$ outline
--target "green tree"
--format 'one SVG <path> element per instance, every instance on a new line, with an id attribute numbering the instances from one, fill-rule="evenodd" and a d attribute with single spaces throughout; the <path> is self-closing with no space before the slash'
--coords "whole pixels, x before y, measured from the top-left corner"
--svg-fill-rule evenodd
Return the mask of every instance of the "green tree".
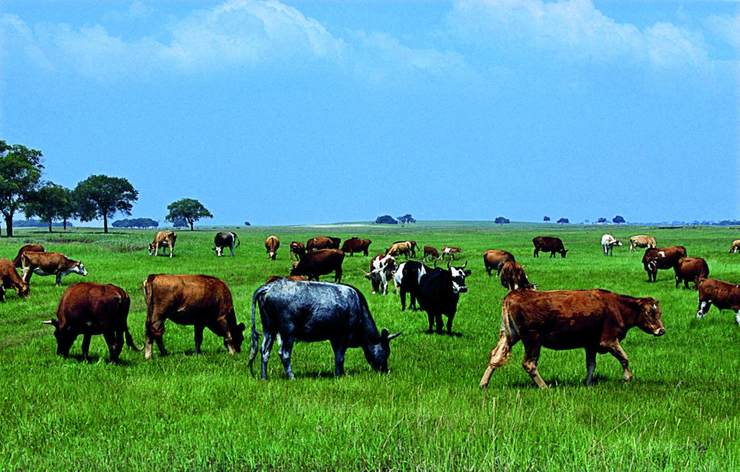
<path id="1" fill-rule="evenodd" d="M 184 219 L 189 225 L 192 232 L 194 229 L 194 222 L 202 218 L 213 218 L 213 215 L 197 200 L 188 198 L 184 198 L 170 204 L 167 208 L 169 212 L 165 220 L 175 223 L 177 220 Z"/>
<path id="2" fill-rule="evenodd" d="M 5 220 L 7 237 L 13 237 L 13 218 L 15 213 L 22 208 L 39 184 L 43 167 L 40 162 L 42 156 L 42 152 L 19 144 L 9 145 L 4 141 L 0 139 L 0 208 Z"/>
<path id="3" fill-rule="evenodd" d="M 43 221 L 47 222 L 49 232 L 52 232 L 52 221 L 64 218 L 72 208 L 72 193 L 69 189 L 51 182 L 48 182 L 40 188 L 32 193 L 24 207 L 26 218 L 37 216 Z"/>
<path id="4" fill-rule="evenodd" d="M 138 193 L 127 179 L 102 175 L 93 175 L 78 183 L 74 191 L 79 217 L 81 221 L 91 221 L 97 218 L 102 218 L 104 223 L 104 233 L 108 233 L 108 218 L 112 218 L 117 211 L 130 216 L 133 205 L 138 199 Z"/>

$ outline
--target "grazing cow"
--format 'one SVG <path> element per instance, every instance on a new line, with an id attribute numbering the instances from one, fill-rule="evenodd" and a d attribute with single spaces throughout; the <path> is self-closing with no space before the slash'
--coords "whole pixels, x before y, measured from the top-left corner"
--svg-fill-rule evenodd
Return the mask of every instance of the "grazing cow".
<path id="1" fill-rule="evenodd" d="M 513 254 L 503 250 L 490 249 L 484 252 L 483 255 L 484 266 L 488 276 L 491 276 L 493 270 L 497 270 L 497 275 L 499 275 L 504 264 L 505 263 L 510 261 L 515 262 Z"/>
<path id="2" fill-rule="evenodd" d="M 602 235 L 601 240 L 601 245 L 605 256 L 612 255 L 612 251 L 614 246 L 622 246 L 622 242 L 618 240 L 612 235 L 607 233 L 607 234 Z"/>
<path id="3" fill-rule="evenodd" d="M 355 237 L 346 240 L 342 245 L 341 250 L 346 253 L 349 253 L 350 257 L 355 253 L 359 253 L 362 252 L 364 256 L 368 256 L 369 247 L 372 241 L 367 239 L 362 239 Z"/>
<path id="4" fill-rule="evenodd" d="M 629 246 L 630 252 L 634 252 L 635 248 L 656 248 L 657 246 L 656 240 L 654 237 L 647 235 L 634 235 L 629 238 Z"/>
<path id="5" fill-rule="evenodd" d="M 713 304 L 720 310 L 728 309 L 734 311 L 736 315 L 736 322 L 740 326 L 740 284 L 735 284 L 729 283 L 715 279 L 700 279 L 697 285 L 699 296 L 699 306 L 696 314 L 697 318 L 701 319 L 706 315 Z"/>
<path id="6" fill-rule="evenodd" d="M 218 257 L 222 256 L 225 248 L 228 248 L 232 257 L 234 256 L 234 249 L 240 245 L 240 241 L 236 233 L 229 231 L 223 231 L 216 234 L 214 238 L 214 245 L 213 249 Z"/>
<path id="7" fill-rule="evenodd" d="M 669 269 L 673 268 L 677 265 L 680 258 L 688 256 L 686 250 L 683 246 L 674 246 L 665 248 L 647 248 L 641 261 L 648 276 L 648 282 L 655 282 L 657 278 L 657 271 L 660 269 Z"/>
<path id="8" fill-rule="evenodd" d="M 740 238 L 739 240 L 735 240 L 733 241 L 729 251 L 729 253 L 733 254 L 734 253 L 740 252 Z"/>
<path id="9" fill-rule="evenodd" d="M 415 257 L 416 241 L 397 241 L 392 244 L 387 250 L 385 254 L 395 257 L 398 257 L 402 255 L 406 256 L 406 258 Z"/>
<path id="10" fill-rule="evenodd" d="M 421 278 L 427 274 L 432 269 L 417 261 L 408 261 L 399 265 L 394 275 L 394 283 L 399 292 L 402 311 L 406 310 L 406 293 L 410 293 L 410 303 L 409 307 L 412 311 L 417 309 L 416 302 L 417 295 Z"/>
<path id="11" fill-rule="evenodd" d="M 340 238 L 331 237 L 323 236 L 317 236 L 308 240 L 306 244 L 306 251 L 309 252 L 324 249 L 339 249 L 341 240 Z"/>
<path id="12" fill-rule="evenodd" d="M 627 355 L 619 343 L 634 325 L 653 336 L 662 336 L 665 332 L 661 319 L 661 311 L 657 301 L 652 298 L 636 298 L 598 289 L 591 290 L 531 291 L 511 291 L 502 302 L 502 325 L 497 346 L 492 350 L 489 363 L 480 382 L 480 388 L 486 387 L 494 370 L 508 362 L 512 348 L 520 339 L 524 344 L 525 353 L 523 367 L 540 388 L 548 388 L 536 369 L 542 346 L 558 350 L 584 348 L 586 352 L 587 375 L 586 384 L 592 385 L 597 353 L 610 353 L 622 364 L 625 382 L 631 380 L 633 375 L 629 368 Z"/>
<path id="13" fill-rule="evenodd" d="M 305 276 L 284 276 L 273 275 L 269 276 L 265 283 L 266 284 L 279 280 L 284 279 L 286 279 L 294 281 L 308 281 L 308 278 Z"/>
<path id="14" fill-rule="evenodd" d="M 24 298 L 28 297 L 30 291 L 29 286 L 17 273 L 14 263 L 8 259 L 0 259 L 0 301 L 5 301 L 5 289 L 14 288 L 17 292 L 19 297 Z"/>
<path id="15" fill-rule="evenodd" d="M 280 245 L 280 242 L 278 237 L 274 235 L 269 235 L 266 239 L 264 243 L 268 256 L 272 260 L 276 260 L 277 251 Z"/>
<path id="16" fill-rule="evenodd" d="M 288 379 L 294 379 L 291 363 L 292 347 L 296 341 L 311 342 L 329 340 L 335 355 L 335 376 L 341 376 L 344 372 L 344 359 L 347 348 L 361 347 L 369 364 L 375 371 L 388 372 L 389 342 L 401 333 L 390 335 L 387 330 L 378 331 L 363 295 L 355 287 L 319 282 L 297 282 L 283 279 L 262 286 L 255 291 L 252 300 L 252 332 L 249 365 L 251 371 L 260 340 L 255 321 L 255 306 L 259 305 L 263 336 L 261 350 L 261 378 L 267 380 L 267 365 L 274 340 L 279 334 L 283 342 L 279 353 Z"/>
<path id="17" fill-rule="evenodd" d="M 31 277 L 34 273 L 41 276 L 55 275 L 56 279 L 56 285 L 61 286 L 62 276 L 72 273 L 76 273 L 83 276 L 87 276 L 87 272 L 82 262 L 70 259 L 60 253 L 46 252 L 27 252 L 22 255 L 21 259 L 23 279 L 27 285 L 30 281 Z"/>
<path id="18" fill-rule="evenodd" d="M 200 354 L 204 328 L 207 327 L 216 335 L 224 338 L 224 345 L 231 355 L 240 351 L 244 336 L 245 325 L 237 322 L 231 293 L 227 285 L 220 279 L 206 275 L 181 275 L 153 274 L 148 276 L 144 283 L 144 290 L 147 313 L 145 328 L 146 334 L 144 353 L 145 359 L 150 359 L 152 355 L 152 344 L 155 340 L 161 355 L 166 355 L 163 339 L 165 328 L 165 320 L 169 319 L 177 324 L 184 325 L 194 325 L 195 354 Z"/>
<path id="19" fill-rule="evenodd" d="M 462 253 L 462 249 L 459 247 L 451 247 L 444 245 L 441 254 L 441 259 L 446 259 L 450 261 L 454 260 L 456 257 Z"/>
<path id="20" fill-rule="evenodd" d="M 556 237 L 538 236 L 533 239 L 534 250 L 533 255 L 534 257 L 538 257 L 540 251 L 545 252 L 549 252 L 551 258 L 555 256 L 556 252 L 560 254 L 562 258 L 565 258 L 568 251 L 564 247 L 562 240 Z"/>
<path id="21" fill-rule="evenodd" d="M 45 248 L 39 244 L 26 244 L 20 248 L 16 256 L 13 260 L 14 268 L 21 268 L 21 261 L 23 253 L 28 252 L 45 252 Z"/>
<path id="22" fill-rule="evenodd" d="M 127 324 L 130 304 L 129 295 L 121 288 L 110 284 L 104 285 L 84 282 L 75 284 L 66 289 L 58 305 L 56 314 L 57 318 L 43 322 L 55 326 L 55 335 L 57 342 L 57 354 L 66 358 L 69 354 L 70 349 L 78 335 L 83 334 L 82 351 L 82 357 L 87 361 L 91 336 L 102 334 L 108 347 L 110 362 L 117 363 L 124 343 L 124 337 L 127 345 L 134 350 L 141 350 L 135 346 Z"/>
<path id="23" fill-rule="evenodd" d="M 380 292 L 386 296 L 387 292 L 388 281 L 392 278 L 396 268 L 395 260 L 393 256 L 380 254 L 372 259 L 370 265 L 370 272 L 366 273 L 364 276 L 370 280 L 373 288 L 373 294 Z"/>
<path id="24" fill-rule="evenodd" d="M 707 262 L 702 258 L 684 257 L 679 259 L 678 263 L 674 267 L 676 286 L 678 288 L 682 280 L 684 284 L 684 288 L 689 288 L 688 283 L 693 280 L 696 289 L 698 285 L 698 279 L 709 277 L 709 268 Z"/>
<path id="25" fill-rule="evenodd" d="M 439 252 L 435 247 L 431 246 L 425 245 L 423 249 L 423 256 L 424 260 L 430 260 L 428 261 L 438 260 L 440 256 Z"/>
<path id="26" fill-rule="evenodd" d="M 471 274 L 471 270 L 466 270 L 467 261 L 463 266 L 457 267 L 448 265 L 448 269 L 434 268 L 420 278 L 417 294 L 420 308 L 428 313 L 428 328 L 427 333 L 432 333 L 435 325 L 437 334 L 443 334 L 442 314 L 448 317 L 446 327 L 448 336 L 452 334 L 452 326 L 455 315 L 460 294 L 468 291 L 464 279 Z"/>
<path id="27" fill-rule="evenodd" d="M 340 250 L 334 249 L 320 249 L 320 250 L 309 252 L 302 258 L 298 261 L 293 263 L 293 267 L 289 275 L 305 275 L 311 280 L 319 280 L 319 276 L 335 272 L 335 283 L 341 282 L 342 272 L 342 265 L 344 257 L 344 253 Z"/>
<path id="28" fill-rule="evenodd" d="M 500 272 L 500 280 L 503 287 L 509 290 L 532 289 L 536 287 L 530 283 L 522 266 L 514 260 L 511 261 L 506 261 L 502 266 Z"/>
<path id="29" fill-rule="evenodd" d="M 150 256 L 157 256 L 159 248 L 163 248 L 163 254 L 165 254 L 164 249 L 167 248 L 169 252 L 169 257 L 173 257 L 177 234 L 173 231 L 160 231 L 156 233 L 153 241 L 149 244 L 148 251 Z"/>
<path id="30" fill-rule="evenodd" d="M 292 241 L 290 244 L 290 251 L 291 255 L 295 257 L 296 260 L 300 260 L 306 253 L 306 249 L 304 243 L 296 241 Z"/>

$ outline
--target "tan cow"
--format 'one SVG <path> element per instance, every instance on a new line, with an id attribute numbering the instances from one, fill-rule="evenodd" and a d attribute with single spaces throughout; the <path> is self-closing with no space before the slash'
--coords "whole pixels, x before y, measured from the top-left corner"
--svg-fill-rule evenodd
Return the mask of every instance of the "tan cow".
<path id="1" fill-rule="evenodd" d="M 733 241 L 729 251 L 730 254 L 740 252 L 740 239 Z"/>
<path id="2" fill-rule="evenodd" d="M 62 276 L 72 273 L 76 273 L 83 276 L 87 276 L 87 272 L 82 262 L 70 259 L 60 253 L 48 252 L 27 252 L 22 255 L 21 261 L 23 278 L 24 282 L 28 284 L 33 273 L 42 276 L 55 275 L 56 279 L 56 285 L 61 286 Z"/>
<path id="3" fill-rule="evenodd" d="M 26 244 L 20 248 L 16 256 L 13 260 L 14 265 L 17 269 L 21 267 L 21 260 L 23 253 L 28 252 L 45 252 L 45 248 L 39 244 Z"/>
<path id="4" fill-rule="evenodd" d="M 173 231 L 160 231 L 156 233 L 153 241 L 149 245 L 148 251 L 150 256 L 157 256 L 159 248 L 163 248 L 163 255 L 164 253 L 164 248 L 167 248 L 169 252 L 169 257 L 173 257 L 177 234 Z"/>
<path id="5" fill-rule="evenodd" d="M 649 235 L 634 235 L 629 238 L 629 246 L 630 252 L 634 252 L 636 248 L 656 248 L 657 246 L 656 239 Z"/>
<path id="6" fill-rule="evenodd" d="M 0 259 L 0 301 L 5 301 L 5 289 L 14 288 L 21 298 L 26 298 L 29 294 L 29 286 L 18 274 L 13 262 L 8 259 Z"/>
<path id="7" fill-rule="evenodd" d="M 388 249 L 385 254 L 390 256 L 397 257 L 404 254 L 407 258 L 415 256 L 416 242 L 414 241 L 397 241 L 392 244 Z"/>
<path id="8" fill-rule="evenodd" d="M 269 235 L 266 239 L 264 243 L 268 256 L 272 260 L 276 260 L 277 251 L 280 246 L 280 241 L 278 237 L 274 235 Z"/>

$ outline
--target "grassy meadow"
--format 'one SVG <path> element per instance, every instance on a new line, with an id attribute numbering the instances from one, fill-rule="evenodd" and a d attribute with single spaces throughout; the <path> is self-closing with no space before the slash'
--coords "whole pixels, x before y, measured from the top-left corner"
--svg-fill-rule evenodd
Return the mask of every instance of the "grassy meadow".
<path id="1" fill-rule="evenodd" d="M 656 236 L 659 246 L 681 244 L 708 261 L 712 277 L 740 283 L 740 256 L 726 253 L 732 240 L 739 237 L 737 228 L 650 229 L 637 227 L 608 227 L 421 223 L 405 227 L 305 227 L 236 229 L 242 242 L 234 257 L 216 258 L 211 250 L 215 230 L 179 231 L 174 259 L 148 256 L 146 249 L 154 231 L 101 232 L 81 229 L 50 234 L 37 230 L 19 230 L 16 238 L 0 238 L 0 257 L 12 258 L 23 243 L 37 242 L 85 263 L 89 281 L 120 285 L 133 299 L 128 322 L 137 345 L 142 345 L 146 311 L 140 284 L 150 273 L 203 273 L 223 278 L 233 291 L 238 318 L 249 326 L 251 294 L 271 274 L 287 274 L 290 266 L 288 242 L 323 234 L 346 238 L 355 235 L 372 239 L 371 255 L 401 238 L 441 247 L 444 243 L 461 246 L 473 272 L 453 326 L 459 337 L 423 334 L 427 324 L 424 312 L 401 312 L 398 294 L 373 295 L 364 274 L 370 257 L 345 257 L 343 282 L 359 288 L 366 296 L 378 327 L 404 333 L 392 343 L 389 375 L 373 373 L 359 348 L 347 352 L 344 378 L 333 378 L 333 356 L 329 343 L 296 344 L 293 355 L 294 382 L 286 381 L 276 347 L 269 363 L 270 381 L 262 382 L 249 374 L 247 342 L 239 355 L 229 356 L 218 337 L 206 330 L 202 355 L 193 355 L 193 327 L 167 323 L 164 341 L 171 355 L 144 362 L 143 354 L 123 348 L 121 365 L 110 365 L 102 336 L 93 337 L 91 353 L 97 361 L 81 362 L 79 337 L 67 361 L 57 356 L 53 328 L 40 323 L 52 317 L 64 288 L 54 287 L 54 277 L 32 277 L 30 299 L 22 302 L 12 290 L 0 310 L 0 470 L 238 470 L 258 468 L 284 470 L 523 470 L 562 469 L 595 470 L 740 470 L 740 331 L 731 312 L 712 309 L 704 320 L 696 320 L 697 291 L 674 288 L 673 271 L 660 271 L 657 283 L 648 283 L 640 261 L 642 250 L 631 254 L 627 247 L 615 248 L 613 257 L 602 256 L 599 241 L 606 230 L 621 238 L 647 232 Z M 521 367 L 522 345 L 518 343 L 509 364 L 495 372 L 488 390 L 477 387 L 499 332 L 501 301 L 506 292 L 495 277 L 486 277 L 481 254 L 490 247 L 512 251 L 539 289 L 603 288 L 635 296 L 653 296 L 661 302 L 667 335 L 657 339 L 634 328 L 623 342 L 636 380 L 624 384 L 620 364 L 609 355 L 597 356 L 597 385 L 585 388 L 585 352 L 543 350 L 538 369 L 552 389 L 539 391 Z M 569 250 L 567 258 L 532 257 L 532 236 L 559 235 Z M 267 260 L 263 239 L 274 232 L 282 242 L 276 262 Z M 73 273 L 62 281 L 65 287 L 84 279 Z"/>

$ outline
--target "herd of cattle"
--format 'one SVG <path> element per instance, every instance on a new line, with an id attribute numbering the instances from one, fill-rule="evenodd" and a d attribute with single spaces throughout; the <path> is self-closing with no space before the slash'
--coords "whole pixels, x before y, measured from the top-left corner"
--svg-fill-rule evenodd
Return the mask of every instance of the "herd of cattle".
<path id="1" fill-rule="evenodd" d="M 391 340 L 398 336 L 376 326 L 363 293 L 351 286 L 341 284 L 344 255 L 369 254 L 370 240 L 353 237 L 342 242 L 338 237 L 317 236 L 304 243 L 292 240 L 289 247 L 293 264 L 288 276 L 272 276 L 253 293 L 249 364 L 250 370 L 259 349 L 261 356 L 261 377 L 267 378 L 267 364 L 274 341 L 280 340 L 279 355 L 288 378 L 293 378 L 291 355 L 294 342 L 329 340 L 335 354 L 335 375 L 342 375 L 345 351 L 351 347 L 361 347 L 370 366 L 377 371 L 387 372 Z M 587 384 L 592 383 L 597 353 L 610 353 L 622 364 L 625 381 L 632 378 L 626 354 L 620 344 L 629 329 L 636 326 L 655 337 L 665 334 L 659 304 L 654 298 L 636 298 L 599 289 L 538 291 L 512 253 L 498 248 L 483 252 L 484 269 L 490 277 L 495 270 L 502 286 L 509 291 L 502 303 L 502 322 L 499 340 L 479 385 L 486 387 L 494 370 L 507 362 L 513 345 L 521 339 L 525 348 L 523 367 L 539 387 L 547 386 L 536 369 L 541 347 L 556 349 L 584 348 L 587 354 Z M 446 318 L 446 334 L 451 335 L 460 295 L 467 291 L 466 278 L 472 274 L 466 264 L 454 265 L 463 249 L 446 245 L 440 250 L 424 245 L 422 260 L 417 260 L 417 241 L 397 241 L 371 259 L 365 277 L 370 280 L 373 292 L 386 295 L 391 281 L 400 295 L 401 310 L 406 310 L 406 294 L 410 295 L 409 308 L 427 312 L 429 333 L 444 334 L 443 314 Z M 150 360 L 155 342 L 161 355 L 166 354 L 163 339 L 166 320 L 194 327 L 195 352 L 199 354 L 205 327 L 221 337 L 230 354 L 241 351 L 246 325 L 238 323 L 230 289 L 221 279 L 205 275 L 156 275 L 148 275 L 143 285 L 146 307 L 144 358 Z M 65 290 L 57 309 L 57 318 L 44 322 L 54 326 L 58 354 L 67 357 L 74 340 L 82 334 L 82 356 L 87 359 L 91 335 L 102 334 L 108 346 L 111 361 L 117 362 L 124 343 L 138 351 L 127 326 L 130 298 L 124 290 L 111 284 L 77 283 Z M 676 287 L 693 282 L 699 293 L 698 318 L 705 316 L 711 306 L 733 310 L 740 325 L 740 285 L 709 278 L 709 268 L 704 258 L 688 257 L 684 246 L 657 248 L 656 239 L 645 234 L 629 237 L 629 249 L 646 248 L 641 260 L 649 282 L 656 282 L 658 269 L 674 269 Z M 0 259 L 0 301 L 5 301 L 5 289 L 14 288 L 22 299 L 29 296 L 31 275 L 55 275 L 57 287 L 65 274 L 88 275 L 83 263 L 49 251 L 37 243 L 22 246 L 14 260 Z M 560 238 L 539 236 L 533 239 L 534 257 L 545 251 L 565 258 L 568 251 Z M 161 249 L 173 258 L 177 234 L 172 231 L 159 231 L 149 246 L 149 255 L 156 256 Z M 240 241 L 234 232 L 219 232 L 214 238 L 214 253 L 221 257 L 228 248 L 232 257 Z M 609 233 L 601 237 L 602 252 L 608 256 L 622 243 Z M 268 257 L 275 261 L 281 240 L 272 234 L 264 242 Z M 255 308 L 259 307 L 263 336 L 260 348 Z M 334 283 L 319 282 L 319 277 L 334 272 Z M 733 241 L 730 253 L 740 252 L 740 240 Z M 446 262 L 446 268 L 437 267 L 438 262 Z"/>

